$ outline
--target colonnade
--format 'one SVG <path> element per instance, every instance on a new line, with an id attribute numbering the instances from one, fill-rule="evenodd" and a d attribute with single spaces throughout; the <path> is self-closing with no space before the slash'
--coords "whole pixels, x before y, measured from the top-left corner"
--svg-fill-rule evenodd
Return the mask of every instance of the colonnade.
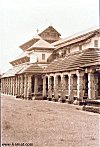
<path id="1" fill-rule="evenodd" d="M 98 95 L 98 90 L 100 87 L 98 89 L 98 76 L 96 76 L 94 72 L 91 70 L 87 72 L 82 70 L 77 70 L 75 71 L 58 73 L 54 73 L 46 74 L 43 76 L 41 74 L 39 78 L 38 75 L 26 74 L 18 75 L 11 77 L 5 77 L 1 78 L 1 92 L 4 94 L 12 95 L 17 97 L 21 97 L 27 99 L 32 96 L 33 90 L 34 92 L 34 96 L 39 94 L 39 81 L 41 85 L 42 82 L 43 87 L 42 96 L 52 100 L 57 101 L 60 99 L 61 101 L 66 99 L 67 98 L 72 101 L 75 99 L 83 100 L 85 97 L 91 99 L 97 99 Z M 34 75 L 34 82 L 32 82 L 32 78 Z M 43 78 L 40 82 L 40 77 Z M 99 86 L 100 84 L 100 79 L 99 81 Z M 34 88 L 31 87 L 33 86 Z M 99 75 L 100 77 L 100 74 Z M 100 94 L 99 95 L 100 97 Z"/>
<path id="2" fill-rule="evenodd" d="M 3 94 L 13 95 L 14 96 L 19 97 L 28 98 L 31 93 L 31 79 L 32 75 L 28 74 L 29 75 L 25 74 L 23 75 L 17 75 L 13 77 L 5 77 L 1 79 L 1 90 Z"/>
<path id="3" fill-rule="evenodd" d="M 67 98 L 72 101 L 76 100 L 74 99 L 82 100 L 86 98 L 92 99 L 96 99 L 98 96 L 98 91 L 96 78 L 94 73 L 92 72 L 94 71 L 89 71 L 87 74 L 87 80 L 85 77 L 85 71 L 81 71 L 77 70 L 73 72 L 72 72 L 54 73 L 56 74 L 50 73 L 51 74 L 46 74 L 43 79 L 43 96 L 46 97 L 47 95 L 48 99 L 56 101 L 61 100 L 66 100 L 66 98 Z M 46 94 L 46 77 L 48 80 L 48 94 Z M 85 97 L 86 87 L 86 79 L 87 81 L 87 97 Z M 53 82 L 53 87 L 52 85 Z"/>

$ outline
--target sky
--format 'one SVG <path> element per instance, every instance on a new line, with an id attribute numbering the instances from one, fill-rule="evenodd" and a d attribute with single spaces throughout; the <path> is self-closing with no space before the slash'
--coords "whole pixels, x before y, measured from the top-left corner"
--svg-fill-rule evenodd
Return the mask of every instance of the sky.
<path id="1" fill-rule="evenodd" d="M 22 53 L 22 51 L 19 47 L 20 45 L 24 43 L 30 39 L 36 34 L 37 30 L 37 29 L 41 31 L 43 29 L 51 25 L 62 35 L 62 38 L 67 37 L 81 31 L 94 27 L 99 27 L 99 0 L 0 0 L 0 57 L 1 73 L 3 73 L 7 71 L 12 66 L 8 63 L 18 56 L 18 55 Z"/>

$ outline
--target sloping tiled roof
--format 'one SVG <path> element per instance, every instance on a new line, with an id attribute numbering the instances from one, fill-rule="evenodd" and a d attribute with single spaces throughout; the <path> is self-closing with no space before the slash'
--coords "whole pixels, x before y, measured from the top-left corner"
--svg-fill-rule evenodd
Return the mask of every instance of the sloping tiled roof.
<path id="1" fill-rule="evenodd" d="M 66 55 L 66 57 L 62 58 L 55 59 L 52 63 L 51 61 L 51 65 L 50 63 L 47 68 L 42 72 L 47 73 L 56 72 L 69 71 L 75 69 L 77 69 L 88 66 L 98 64 L 100 64 L 100 49 L 90 48 L 85 50 L 84 51 L 75 53 L 73 54 Z"/>
<path id="2" fill-rule="evenodd" d="M 28 54 L 29 52 L 28 51 L 24 51 L 12 61 L 9 62 L 11 63 L 20 59 L 25 58 L 23 57 L 28 57 L 29 55 Z"/>
<path id="3" fill-rule="evenodd" d="M 40 39 L 42 38 L 37 34 L 35 34 L 33 38 L 23 44 L 19 46 L 22 50 L 25 50 L 29 48 L 30 47 Z"/>
<path id="4" fill-rule="evenodd" d="M 42 73 L 43 72 L 43 68 L 41 67 L 36 63 L 33 63 L 29 65 L 21 70 L 20 71 L 18 74 L 27 73 Z"/>
<path id="5" fill-rule="evenodd" d="M 50 49 L 54 49 L 55 47 L 46 41 L 42 39 L 39 40 L 29 48 L 27 49 L 30 50 L 33 48 L 43 48 Z"/>
<path id="6" fill-rule="evenodd" d="M 95 33 L 100 31 L 100 29 L 94 29 L 96 30 L 89 31 L 81 34 L 80 32 L 80 34 L 76 34 L 66 38 L 60 40 L 53 43 L 51 44 L 57 47 L 56 49 L 57 49 L 63 46 L 63 47 L 68 45 L 73 44 L 77 42 L 85 40 L 89 38 L 90 38 L 95 35 Z"/>
<path id="7" fill-rule="evenodd" d="M 18 74 L 18 72 L 29 65 L 28 63 L 24 64 L 23 64 L 15 66 L 10 69 L 5 73 L 3 74 L 2 78 L 7 77 L 11 77 L 16 75 L 14 74 Z"/>
<path id="8" fill-rule="evenodd" d="M 12 69 L 9 69 L 6 73 L 2 75 L 2 78 L 7 77 L 12 77 L 19 74 L 26 73 L 42 73 L 43 72 L 43 68 L 38 65 L 39 64 L 34 63 L 30 64 L 31 63 L 25 63 L 27 64 L 23 64 L 16 66 L 12 67 Z"/>

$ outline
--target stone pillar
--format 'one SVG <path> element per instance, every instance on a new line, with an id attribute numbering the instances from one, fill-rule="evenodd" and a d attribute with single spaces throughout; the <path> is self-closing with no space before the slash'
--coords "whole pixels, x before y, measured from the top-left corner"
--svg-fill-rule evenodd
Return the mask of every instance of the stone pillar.
<path id="1" fill-rule="evenodd" d="M 52 95 L 51 84 L 51 78 L 52 77 L 48 76 L 48 100 L 51 100 L 52 99 Z"/>
<path id="2" fill-rule="evenodd" d="M 9 92 L 8 82 L 9 84 L 9 79 L 7 77 L 7 96 Z"/>
<path id="3" fill-rule="evenodd" d="M 73 101 L 74 99 L 73 86 L 73 75 L 71 74 L 68 75 L 69 81 L 69 100 Z"/>
<path id="4" fill-rule="evenodd" d="M 10 95 L 12 95 L 11 92 L 11 76 L 10 79 Z"/>
<path id="5" fill-rule="evenodd" d="M 27 97 L 28 99 L 32 99 L 32 75 L 28 75 L 27 84 Z"/>
<path id="6" fill-rule="evenodd" d="M 1 79 L 1 91 L 3 94 L 3 79 Z"/>
<path id="7" fill-rule="evenodd" d="M 34 77 L 34 95 L 35 97 L 38 93 L 38 76 L 36 74 Z"/>
<path id="8" fill-rule="evenodd" d="M 96 73 L 95 78 L 95 98 L 98 98 L 98 88 L 99 90 L 98 83 L 98 75 Z"/>
<path id="9" fill-rule="evenodd" d="M 78 100 L 83 100 L 84 94 L 84 72 L 79 72 L 78 70 L 77 77 L 77 96 Z"/>
<path id="10" fill-rule="evenodd" d="M 20 78 L 20 94 L 22 97 L 23 91 L 23 75 L 21 75 Z"/>
<path id="11" fill-rule="evenodd" d="M 43 76 L 43 96 L 45 99 L 46 95 L 46 76 Z"/>
<path id="12" fill-rule="evenodd" d="M 10 96 L 10 77 L 9 80 L 8 86 L 9 88 L 8 93 Z"/>
<path id="13" fill-rule="evenodd" d="M 4 95 L 6 92 L 6 81 L 4 77 Z"/>
<path id="14" fill-rule="evenodd" d="M 13 80 L 13 95 L 17 95 L 16 92 L 17 94 L 16 82 L 16 77 L 13 77 L 12 82 Z"/>
<path id="15" fill-rule="evenodd" d="M 5 78 L 5 94 L 7 94 L 7 78 Z"/>
<path id="16" fill-rule="evenodd" d="M 3 80 L 3 84 L 2 82 L 3 86 L 3 93 L 5 93 L 5 77 Z"/>
<path id="17" fill-rule="evenodd" d="M 14 95 L 14 77 L 12 77 L 12 95 Z"/>
<path id="18" fill-rule="evenodd" d="M 6 79 L 4 77 L 4 94 L 6 94 Z"/>
<path id="19" fill-rule="evenodd" d="M 66 100 L 65 93 L 65 79 L 64 75 L 61 75 L 61 97 L 60 101 L 63 102 L 67 101 Z"/>
<path id="20" fill-rule="evenodd" d="M 17 82 L 16 84 L 17 80 L 17 77 L 15 75 L 14 80 L 14 95 L 18 95 L 16 94 L 17 90 Z"/>
<path id="21" fill-rule="evenodd" d="M 6 94 L 8 94 L 8 86 L 7 88 L 8 83 L 8 79 L 6 77 Z"/>
<path id="22" fill-rule="evenodd" d="M 4 79 L 1 79 L 1 92 L 3 93 L 4 88 L 3 87 L 4 83 Z"/>
<path id="23" fill-rule="evenodd" d="M 18 76 L 16 76 L 16 96 L 18 96 Z"/>
<path id="24" fill-rule="evenodd" d="M 20 78 L 20 74 L 18 77 L 18 95 L 20 98 L 20 81 L 21 83 Z"/>
<path id="25" fill-rule="evenodd" d="M 26 100 L 27 96 L 27 75 L 24 75 L 25 79 L 24 77 L 24 97 Z"/>
<path id="26" fill-rule="evenodd" d="M 91 99 L 96 99 L 95 94 L 95 80 L 94 75 L 91 71 L 89 74 L 88 72 L 88 98 Z"/>
<path id="27" fill-rule="evenodd" d="M 8 94 L 9 96 L 10 88 L 10 80 L 8 76 L 8 85 L 7 83 L 8 90 Z"/>
<path id="28" fill-rule="evenodd" d="M 6 92 L 6 81 L 4 77 L 4 95 Z"/>
<path id="29" fill-rule="evenodd" d="M 1 91 L 2 91 L 3 94 L 4 92 L 4 79 L 1 79 L 2 87 Z"/>
<path id="30" fill-rule="evenodd" d="M 11 82 L 10 91 L 11 96 L 12 94 L 12 89 L 13 85 L 12 80 L 12 76 L 11 78 Z"/>
<path id="31" fill-rule="evenodd" d="M 59 97 L 58 99 L 58 75 L 54 75 L 54 97 L 55 101 L 58 101 Z"/>

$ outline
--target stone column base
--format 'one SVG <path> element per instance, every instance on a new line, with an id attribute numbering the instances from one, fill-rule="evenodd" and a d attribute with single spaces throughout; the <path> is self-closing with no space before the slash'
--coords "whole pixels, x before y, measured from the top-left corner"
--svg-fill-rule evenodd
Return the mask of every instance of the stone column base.
<path id="1" fill-rule="evenodd" d="M 47 99 L 48 101 L 52 101 L 52 98 L 48 97 Z"/>
<path id="2" fill-rule="evenodd" d="M 47 100 L 47 97 L 45 96 L 43 96 L 43 100 Z"/>
<path id="3" fill-rule="evenodd" d="M 58 99 L 57 98 L 53 98 L 52 101 L 54 102 L 58 102 Z"/>
<path id="4" fill-rule="evenodd" d="M 64 98 L 59 98 L 59 102 L 64 103 L 66 103 L 66 99 Z"/>

